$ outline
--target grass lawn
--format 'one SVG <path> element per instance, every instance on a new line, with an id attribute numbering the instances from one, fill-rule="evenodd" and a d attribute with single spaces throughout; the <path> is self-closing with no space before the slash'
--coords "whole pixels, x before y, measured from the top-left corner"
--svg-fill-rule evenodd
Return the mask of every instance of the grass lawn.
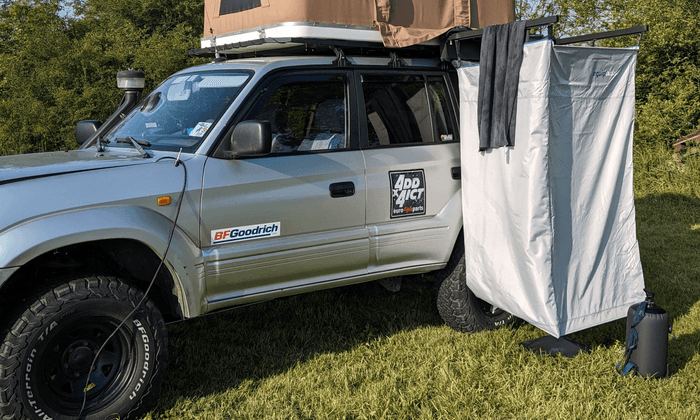
<path id="1" fill-rule="evenodd" d="M 518 344 L 545 334 L 528 324 L 470 335 L 457 333 L 444 325 L 432 306 L 432 285 L 426 278 L 409 280 L 401 292 L 393 294 L 372 283 L 287 298 L 169 326 L 171 354 L 169 367 L 159 397 L 146 419 L 236 419 L 240 418 L 343 419 L 387 418 L 416 419 L 505 419 L 593 419 L 700 419 L 700 223 L 700 201 L 694 193 L 675 194 L 656 191 L 637 198 L 637 230 L 647 286 L 657 292 L 657 303 L 669 312 L 675 338 L 669 341 L 670 378 L 658 380 L 619 376 L 613 368 L 622 356 L 625 325 L 623 319 L 572 335 L 591 346 L 593 352 L 570 359 L 533 354 Z"/>

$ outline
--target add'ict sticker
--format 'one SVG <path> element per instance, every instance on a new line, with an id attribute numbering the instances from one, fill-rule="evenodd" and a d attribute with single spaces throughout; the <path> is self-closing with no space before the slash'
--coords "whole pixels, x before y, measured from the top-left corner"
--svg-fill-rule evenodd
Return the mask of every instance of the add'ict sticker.
<path id="1" fill-rule="evenodd" d="M 424 171 L 420 169 L 416 170 L 389 172 L 391 189 L 391 212 L 390 217 L 392 218 L 416 215 L 422 215 L 426 214 L 426 187 Z"/>

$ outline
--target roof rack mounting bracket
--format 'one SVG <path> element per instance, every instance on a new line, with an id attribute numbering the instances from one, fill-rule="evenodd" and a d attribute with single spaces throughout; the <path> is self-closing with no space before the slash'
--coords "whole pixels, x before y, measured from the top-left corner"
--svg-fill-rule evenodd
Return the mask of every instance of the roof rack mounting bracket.
<path id="1" fill-rule="evenodd" d="M 551 26 L 559 21 L 559 16 L 555 15 L 526 21 L 526 30 L 533 28 L 545 26 L 549 28 Z M 471 30 L 467 30 L 451 34 L 446 40 L 450 41 L 472 39 L 477 38 L 481 38 L 484 31 L 482 27 L 481 29 Z"/>
<path id="2" fill-rule="evenodd" d="M 457 64 L 457 68 L 461 67 L 462 66 L 462 62 L 460 52 L 460 40 L 458 39 L 454 41 L 456 45 Z"/>
<path id="3" fill-rule="evenodd" d="M 337 66 L 338 67 L 346 67 L 350 66 L 350 62 L 349 61 L 342 50 L 336 46 L 335 45 L 331 45 L 330 47 L 336 55 L 336 59 L 333 61 L 333 65 Z"/>
<path id="4" fill-rule="evenodd" d="M 389 54 L 391 59 L 390 60 L 389 65 L 393 68 L 400 68 L 406 66 L 406 63 L 400 58 L 399 57 L 397 53 L 393 51 L 390 51 Z"/>

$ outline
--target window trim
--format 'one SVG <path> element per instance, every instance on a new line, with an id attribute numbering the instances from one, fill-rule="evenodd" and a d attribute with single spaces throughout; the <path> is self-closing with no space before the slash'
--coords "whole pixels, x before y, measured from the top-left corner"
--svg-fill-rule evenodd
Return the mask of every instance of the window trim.
<path id="1" fill-rule="evenodd" d="M 359 69 L 355 71 L 357 106 L 357 116 L 360 127 L 360 149 L 367 150 L 382 149 L 400 147 L 433 146 L 455 143 L 459 143 L 460 139 L 459 134 L 458 115 L 456 111 L 460 108 L 455 106 L 451 84 L 444 72 L 419 70 L 411 71 L 407 71 L 403 69 L 399 72 L 390 70 L 368 69 Z M 423 83 L 427 86 L 432 77 L 441 79 L 447 88 L 447 94 L 448 117 L 455 131 L 453 140 L 449 141 L 423 142 L 404 143 L 374 146 L 369 146 L 369 132 L 367 124 L 366 106 L 363 88 L 363 75 L 380 76 L 392 76 L 399 77 L 407 75 L 419 76 L 423 79 Z M 431 114 L 434 113 L 433 106 L 429 96 L 427 98 Z M 435 121 L 431 120 L 431 130 L 435 132 Z M 369 83 L 378 83 L 370 81 Z"/>
<path id="2" fill-rule="evenodd" d="M 288 69 L 281 69 L 270 73 L 262 78 L 253 88 L 253 92 L 240 107 L 226 129 L 222 131 L 223 134 L 212 149 L 211 157 L 229 159 L 223 152 L 225 139 L 229 137 L 236 125 L 245 120 L 246 116 L 256 107 L 261 100 L 267 100 L 274 90 L 283 85 L 296 81 L 301 81 L 305 79 L 309 81 L 321 77 L 331 77 L 341 75 L 345 78 L 344 85 L 346 104 L 346 136 L 349 141 L 348 147 L 343 149 L 337 149 L 295 152 L 291 153 L 271 153 L 267 155 L 239 157 L 235 159 L 256 159 L 272 157 L 327 153 L 335 153 L 348 151 L 359 150 L 359 123 L 357 113 L 357 96 L 351 93 L 356 90 L 354 76 L 352 70 L 323 67 L 322 68 Z"/>

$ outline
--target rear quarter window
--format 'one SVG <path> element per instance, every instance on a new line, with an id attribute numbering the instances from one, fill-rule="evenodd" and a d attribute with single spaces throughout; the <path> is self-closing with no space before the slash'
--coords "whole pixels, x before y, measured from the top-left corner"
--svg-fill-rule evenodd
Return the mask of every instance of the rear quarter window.
<path id="1" fill-rule="evenodd" d="M 390 76 L 384 75 L 363 75 L 362 82 L 369 147 L 376 147 L 398 145 L 436 143 L 458 140 L 453 121 L 454 114 L 451 107 L 446 83 L 442 77 L 433 76 L 401 75 Z"/>

